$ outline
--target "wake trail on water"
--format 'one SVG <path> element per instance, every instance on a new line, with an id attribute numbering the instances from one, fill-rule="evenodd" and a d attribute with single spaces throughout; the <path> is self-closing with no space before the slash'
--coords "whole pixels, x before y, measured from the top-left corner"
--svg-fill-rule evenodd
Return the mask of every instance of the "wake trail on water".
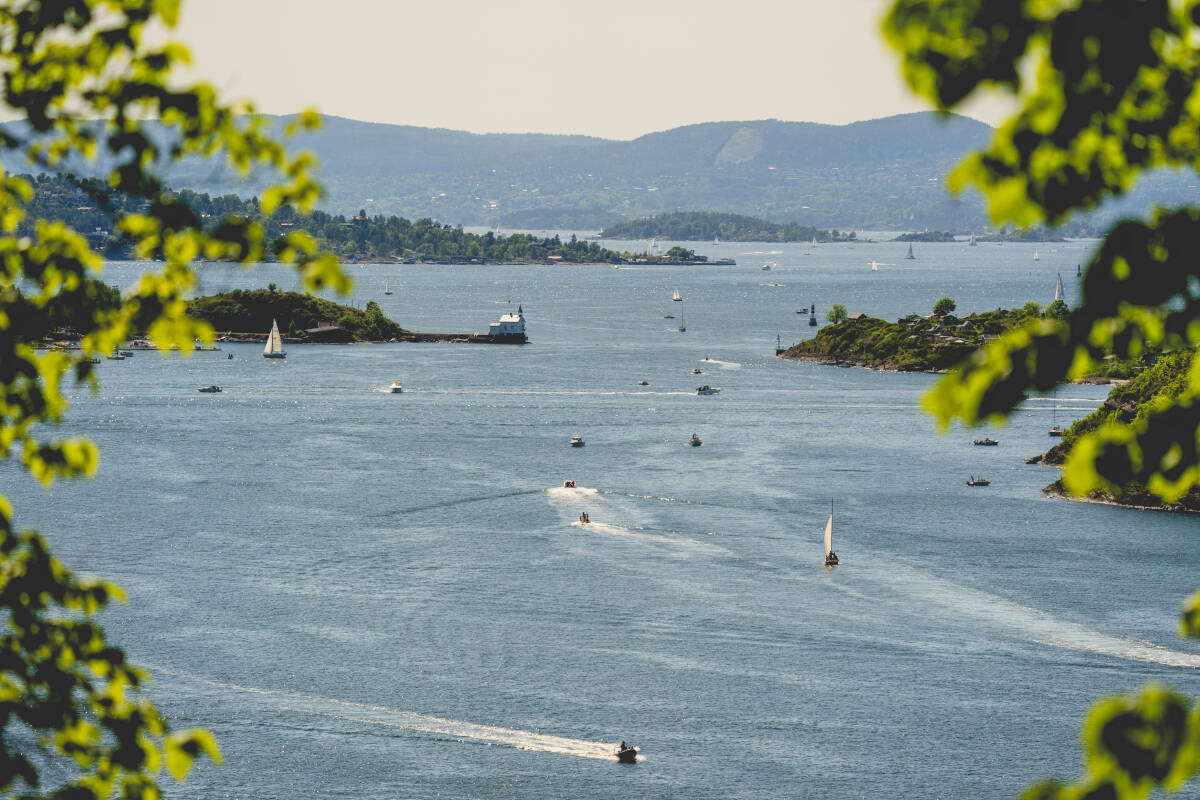
<path id="1" fill-rule="evenodd" d="M 704 364 L 714 365 L 724 369 L 740 369 L 743 365 L 739 362 L 731 362 L 714 359 L 708 358 L 710 359 L 701 359 L 699 363 Z"/>
<path id="2" fill-rule="evenodd" d="M 1048 612 L 1018 604 L 996 595 L 955 584 L 915 570 L 906 570 L 893 565 L 885 582 L 916 597 L 936 603 L 1017 633 L 1036 643 L 1066 649 L 1093 653 L 1120 659 L 1180 668 L 1200 669 L 1200 654 L 1187 653 L 1148 642 L 1114 636 L 1090 629 L 1080 624 L 1059 619 Z"/>
<path id="3" fill-rule="evenodd" d="M 695 540 L 682 535 L 676 536 L 655 533 L 619 525 L 593 521 L 585 523 L 575 520 L 570 525 L 588 533 L 618 537 L 648 543 L 665 545 L 678 549 L 698 552 L 726 554 L 728 551 L 721 547 L 705 542 Z"/>
<path id="4" fill-rule="evenodd" d="M 541 493 L 542 489 L 532 489 L 489 495 L 480 495 L 443 501 L 441 502 L 392 510 L 373 515 L 376 518 L 394 517 L 406 514 L 453 507 L 463 505 L 529 495 L 535 495 Z"/>
<path id="5" fill-rule="evenodd" d="M 380 706 L 277 690 L 264 689 L 211 680 L 166 669 L 155 669 L 154 671 L 187 679 L 212 687 L 257 697 L 276 709 L 429 734 L 463 741 L 468 740 L 512 747 L 519 749 L 601 760 L 615 760 L 616 743 L 571 738 L 522 730 L 449 719 Z"/>

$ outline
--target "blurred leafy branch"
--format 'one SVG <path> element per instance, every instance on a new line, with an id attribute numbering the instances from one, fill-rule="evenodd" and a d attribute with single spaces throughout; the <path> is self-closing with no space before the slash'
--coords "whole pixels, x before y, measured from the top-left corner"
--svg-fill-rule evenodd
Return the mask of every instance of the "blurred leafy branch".
<path id="1" fill-rule="evenodd" d="M 179 18 L 180 0 L 1 0 L 0 5 L 0 54 L 5 112 L 19 120 L 0 129 L 0 157 L 51 172 L 82 161 L 107 164 L 106 191 L 91 190 L 95 203 L 111 208 L 113 197 L 140 198 L 136 213 L 117 213 L 119 229 L 133 239 L 140 258 L 162 260 L 161 271 L 144 274 L 115 307 L 73 316 L 71 325 L 83 334 L 79 352 L 37 351 L 29 344 L 51 330 L 66 310 L 96 308 L 90 299 L 103 264 L 80 235 L 65 224 L 36 220 L 32 236 L 17 236 L 33 191 L 28 182 L 8 172 L 0 175 L 0 460 L 15 456 L 43 483 L 91 474 L 99 454 L 87 439 L 46 440 L 43 429 L 60 421 L 68 406 L 60 390 L 65 380 L 96 386 L 91 357 L 111 352 L 135 330 L 144 330 L 160 348 L 190 352 L 194 340 L 213 341 L 212 327 L 185 314 L 185 297 L 196 281 L 191 262 L 199 256 L 253 263 L 267 251 L 299 270 L 306 290 L 350 288 L 337 260 L 300 233 L 267 242 L 260 224 L 235 214 L 207 225 L 164 187 L 157 176 L 163 165 L 191 156 L 222 157 L 243 174 L 252 169 L 274 169 L 280 182 L 262 197 L 266 212 L 286 206 L 306 214 L 320 194 L 309 154 L 290 155 L 248 104 L 222 102 L 211 85 L 184 83 L 179 70 L 190 60 L 187 50 L 169 37 Z M 160 794 L 156 781 L 162 767 L 181 780 L 197 756 L 221 759 L 215 740 L 205 731 L 171 732 L 161 714 L 139 691 L 148 677 L 107 640 L 93 617 L 121 592 L 114 584 L 77 576 L 54 558 L 39 533 L 15 528 L 12 505 L 0 497 L 0 792 L 8 797 L 153 798 Z M 300 115 L 286 135 L 320 124 L 312 112 Z M 57 786 L 44 786 L 44 764 L 67 776 Z"/>
<path id="2" fill-rule="evenodd" d="M 885 36 L 902 57 L 902 71 L 910 86 L 941 110 L 953 109 L 981 88 L 998 88 L 1015 95 L 1020 109 L 997 130 L 989 147 L 968 157 L 952 172 L 949 184 L 956 191 L 971 184 L 983 193 L 995 223 L 1054 224 L 1128 191 L 1142 173 L 1159 168 L 1200 168 L 1200 5 L 1191 0 L 896 0 L 882 23 Z M 975 352 L 959 369 L 938 382 L 924 403 L 943 426 L 958 418 L 969 424 L 1007 416 L 1031 389 L 1047 392 L 1062 380 L 1082 376 L 1107 353 L 1132 359 L 1148 348 L 1183 351 L 1200 345 L 1200 265 L 1194 253 L 1200 238 L 1200 209 L 1160 209 L 1147 219 L 1122 221 L 1109 230 L 1088 264 L 1080 305 L 1064 319 L 1043 318 L 1013 330 Z M 1194 776 L 1200 763 L 1200 710 L 1167 689 L 1150 685 L 1137 695 L 1100 700 L 1083 723 L 1087 775 L 1075 783 L 1044 782 L 1026 791 L 1027 800 L 1079 798 L 1145 798 L 1156 787 L 1173 790 Z M 1079 438 L 1065 463 L 1063 482 L 1076 495 L 1138 481 L 1170 503 L 1200 483 L 1200 359 L 1193 359 L 1184 389 L 1128 424 L 1109 423 Z M 1181 630 L 1186 636 L 1200 636 L 1200 592 L 1186 601 Z"/>

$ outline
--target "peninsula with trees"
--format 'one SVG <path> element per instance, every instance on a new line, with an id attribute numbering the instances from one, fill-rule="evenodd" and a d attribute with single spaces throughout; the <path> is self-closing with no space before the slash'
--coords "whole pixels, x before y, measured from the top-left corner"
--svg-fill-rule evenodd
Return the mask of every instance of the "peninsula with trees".
<path id="1" fill-rule="evenodd" d="M 954 315 L 956 304 L 951 298 L 945 297 L 937 301 L 931 314 L 924 316 L 912 314 L 893 323 L 859 313 L 848 313 L 844 305 L 835 303 L 827 318 L 831 324 L 821 329 L 814 338 L 795 345 L 779 354 L 781 358 L 855 365 L 868 368 L 910 372 L 927 371 L 943 371 L 951 368 L 983 343 L 987 338 L 996 336 L 1018 324 L 1043 315 L 1062 318 L 1070 312 L 1065 302 L 1059 300 L 1044 308 L 1033 301 L 1018 309 L 972 312 L 960 318 Z"/>
<path id="2" fill-rule="evenodd" d="M 621 222 L 606 226 L 600 235 L 602 239 L 662 239 L 682 241 L 795 242 L 816 241 L 820 243 L 855 240 L 856 235 L 853 231 L 824 230 L 792 222 L 772 222 L 764 219 L 736 214 L 701 211 L 667 213 Z"/>

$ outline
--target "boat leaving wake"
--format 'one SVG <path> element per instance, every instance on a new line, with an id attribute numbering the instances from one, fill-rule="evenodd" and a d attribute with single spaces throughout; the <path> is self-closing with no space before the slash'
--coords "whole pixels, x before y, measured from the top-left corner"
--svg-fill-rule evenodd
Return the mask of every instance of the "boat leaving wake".
<path id="1" fill-rule="evenodd" d="M 693 551 L 724 554 L 729 553 L 725 548 L 705 542 L 694 540 L 685 536 L 671 536 L 643 531 L 622 526 L 592 521 L 585 523 L 575 519 L 570 525 L 586 532 L 604 535 L 616 536 L 632 540 L 656 544 L 664 544 L 674 548 Z"/>
<path id="2" fill-rule="evenodd" d="M 723 369 L 740 369 L 743 365 L 738 362 L 731 362 L 714 359 L 709 359 L 701 359 L 700 363 L 717 366 Z"/>
<path id="3" fill-rule="evenodd" d="M 270 690 L 221 682 L 156 668 L 154 672 L 192 680 L 208 686 L 252 696 L 276 710 L 288 711 L 445 737 L 461 741 L 467 740 L 522 749 L 591 759 L 616 761 L 617 743 L 579 739 L 449 719 L 379 706 L 276 690 Z"/>
<path id="4" fill-rule="evenodd" d="M 568 487 L 559 486 L 548 488 L 544 490 L 552 500 L 571 500 L 596 497 L 599 493 L 598 489 L 585 487 Z"/>

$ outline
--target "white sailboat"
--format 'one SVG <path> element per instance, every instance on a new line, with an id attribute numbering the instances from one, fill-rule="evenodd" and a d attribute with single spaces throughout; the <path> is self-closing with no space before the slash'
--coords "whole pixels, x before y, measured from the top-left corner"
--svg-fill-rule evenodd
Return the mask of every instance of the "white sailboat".
<path id="1" fill-rule="evenodd" d="M 1037 249 L 1035 249 L 1033 256 L 1033 260 L 1035 261 L 1039 261 L 1040 257 Z"/>
<path id="2" fill-rule="evenodd" d="M 973 247 L 977 245 L 976 238 L 975 234 L 971 234 L 968 245 Z"/>
<path id="3" fill-rule="evenodd" d="M 873 271 L 878 271 L 878 264 L 876 261 L 872 260 L 870 263 L 871 269 Z"/>
<path id="4" fill-rule="evenodd" d="M 277 321 L 273 318 L 272 328 L 266 342 L 263 353 L 264 358 L 286 358 L 286 353 L 283 348 L 282 339 L 278 328 Z"/>
<path id="5" fill-rule="evenodd" d="M 683 298 L 682 298 L 678 289 L 676 288 L 673 293 L 672 300 L 677 302 L 681 302 Z"/>
<path id="6" fill-rule="evenodd" d="M 391 295 L 393 290 L 390 290 L 390 281 L 385 280 L 385 284 L 384 295 Z"/>
<path id="7" fill-rule="evenodd" d="M 1055 301 L 1064 300 L 1063 295 L 1064 291 L 1063 282 L 1061 277 L 1061 273 L 1059 273 L 1057 279 L 1054 299 Z"/>
<path id="8" fill-rule="evenodd" d="M 831 512 L 827 521 L 824 532 L 825 566 L 835 566 L 839 564 L 838 556 L 832 550 L 833 511 L 832 500 L 831 503 Z"/>
<path id="9" fill-rule="evenodd" d="M 905 256 L 906 259 L 915 260 L 915 257 L 912 244 L 911 243 Z"/>

